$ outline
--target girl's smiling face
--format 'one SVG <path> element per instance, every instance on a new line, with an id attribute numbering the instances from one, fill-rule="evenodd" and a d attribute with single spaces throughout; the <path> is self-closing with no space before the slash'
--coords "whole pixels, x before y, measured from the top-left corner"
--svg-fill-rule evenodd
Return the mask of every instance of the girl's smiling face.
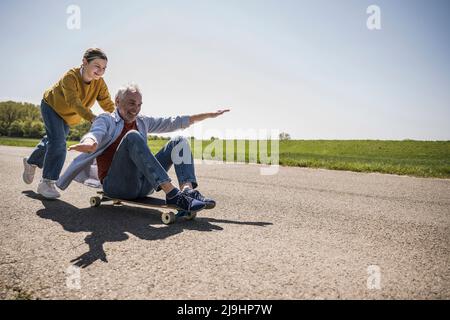
<path id="1" fill-rule="evenodd" d="M 107 65 L 107 60 L 101 59 L 100 57 L 89 62 L 85 59 L 83 59 L 83 79 L 85 82 L 89 82 L 93 80 L 98 80 L 104 75 Z"/>

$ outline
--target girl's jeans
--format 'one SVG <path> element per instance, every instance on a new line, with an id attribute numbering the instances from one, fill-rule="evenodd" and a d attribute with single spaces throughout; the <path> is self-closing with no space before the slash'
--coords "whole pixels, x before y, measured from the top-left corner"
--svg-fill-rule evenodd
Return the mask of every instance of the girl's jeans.
<path id="1" fill-rule="evenodd" d="M 65 121 L 42 99 L 41 106 L 41 114 L 44 122 L 46 134 L 36 147 L 28 159 L 28 163 L 43 168 L 43 179 L 58 180 L 60 174 L 63 167 L 66 156 L 66 141 L 69 131 L 69 127 Z"/>

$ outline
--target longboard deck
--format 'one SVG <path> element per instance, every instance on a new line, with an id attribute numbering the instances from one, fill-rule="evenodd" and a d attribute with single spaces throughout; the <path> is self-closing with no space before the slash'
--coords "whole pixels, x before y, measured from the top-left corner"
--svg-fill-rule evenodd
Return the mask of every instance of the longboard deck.
<path id="1" fill-rule="evenodd" d="M 99 191 L 98 194 L 102 195 L 102 199 L 105 201 L 120 201 L 120 202 L 136 204 L 141 205 L 152 207 L 167 208 L 172 208 L 168 205 L 167 205 L 165 200 L 153 197 L 149 197 L 149 196 L 141 198 L 133 199 L 129 200 L 127 199 L 113 198 L 105 195 L 103 192 Z"/>
<path id="2" fill-rule="evenodd" d="M 140 205 L 148 207 L 160 208 L 169 209 L 174 209 L 178 211 L 175 215 L 173 212 L 163 212 L 161 215 L 161 219 L 164 224 L 172 224 L 177 218 L 184 217 L 189 220 L 195 219 L 197 212 L 202 211 L 193 212 L 189 212 L 182 210 L 178 210 L 172 206 L 168 205 L 165 200 L 149 196 L 132 200 L 115 198 L 109 197 L 105 195 L 103 191 L 97 191 L 98 196 L 91 197 L 90 202 L 91 207 L 98 207 L 103 202 L 112 201 L 116 204 L 125 203 Z"/>

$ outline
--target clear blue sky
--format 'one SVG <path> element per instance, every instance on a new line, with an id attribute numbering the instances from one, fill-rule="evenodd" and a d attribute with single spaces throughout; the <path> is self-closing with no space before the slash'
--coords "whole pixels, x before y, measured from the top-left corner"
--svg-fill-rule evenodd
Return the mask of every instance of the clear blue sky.
<path id="1" fill-rule="evenodd" d="M 203 130 L 219 130 L 212 135 L 222 136 L 226 129 L 278 129 L 300 139 L 395 139 L 450 140 L 450 36 L 450 0 L 419 1 L 415 0 L 267 1 L 232 0 L 140 1 L 99 1 L 1 0 L 0 7 L 1 61 L 0 100 L 26 101 L 38 104 L 45 89 L 52 85 L 67 69 L 79 65 L 83 51 L 90 46 L 102 47 L 109 55 L 109 64 L 105 79 L 113 95 L 121 84 L 132 81 L 139 84 L 143 92 L 143 113 L 150 115 L 191 114 L 231 106 L 232 112 L 219 118 L 203 122 Z M 366 28 L 367 6 L 375 4 L 381 8 L 381 30 L 371 31 Z M 81 30 L 69 30 L 66 26 L 67 8 L 72 3 L 81 8 Z"/>

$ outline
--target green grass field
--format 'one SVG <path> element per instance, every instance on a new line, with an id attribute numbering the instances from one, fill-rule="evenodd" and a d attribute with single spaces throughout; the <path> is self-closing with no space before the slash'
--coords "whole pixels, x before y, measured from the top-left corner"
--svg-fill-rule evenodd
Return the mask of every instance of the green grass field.
<path id="1" fill-rule="evenodd" d="M 377 172 L 426 177 L 450 178 L 450 141 L 414 141 L 410 140 L 400 141 L 358 140 L 291 140 L 279 142 L 279 161 L 280 165 L 356 171 L 361 172 Z M 221 160 L 220 146 L 222 146 L 222 152 L 225 158 L 227 142 L 222 140 L 213 141 L 197 141 L 191 144 L 195 158 L 212 159 Z M 249 151 L 249 141 L 236 141 L 228 143 L 233 147 L 232 154 L 227 160 L 234 161 L 238 160 L 248 162 L 252 155 Z M 34 147 L 39 140 L 34 139 L 28 139 L 0 137 L 0 145 Z M 167 142 L 163 140 L 150 140 L 149 145 L 153 153 L 157 151 Z M 256 157 L 252 162 L 260 162 L 260 158 Z M 212 142 L 218 148 L 212 148 Z M 270 143 L 268 150 L 270 158 Z M 69 145 L 75 143 L 70 140 Z"/>

